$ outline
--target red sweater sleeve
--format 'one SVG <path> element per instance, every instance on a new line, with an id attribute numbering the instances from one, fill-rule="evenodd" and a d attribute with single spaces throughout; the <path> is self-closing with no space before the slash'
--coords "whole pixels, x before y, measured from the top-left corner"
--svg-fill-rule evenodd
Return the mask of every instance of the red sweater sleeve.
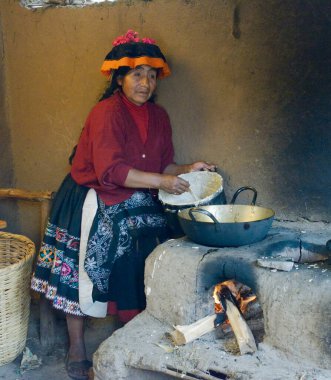
<path id="1" fill-rule="evenodd" d="M 132 166 L 127 162 L 127 158 L 125 154 L 126 149 L 125 148 L 127 140 L 126 136 L 127 132 L 125 126 L 127 125 L 121 116 L 120 112 L 115 112 L 107 111 L 104 116 L 102 128 L 93 128 L 92 145 L 92 153 L 96 175 L 100 184 L 111 185 L 113 184 L 121 186 L 123 185 Z M 101 126 L 102 120 L 101 119 L 100 124 Z"/>
<path id="2" fill-rule="evenodd" d="M 76 181 L 80 184 L 95 188 L 100 188 L 104 182 L 104 177 L 110 175 L 112 179 L 111 183 L 106 183 L 106 185 L 121 185 L 125 182 L 128 172 L 133 167 L 127 163 L 123 154 L 125 143 L 125 134 L 123 130 L 124 124 L 118 120 L 120 113 L 113 112 L 105 107 L 100 107 L 96 106 L 91 112 L 88 117 L 77 147 L 76 154 L 74 158 L 71 173 Z"/>

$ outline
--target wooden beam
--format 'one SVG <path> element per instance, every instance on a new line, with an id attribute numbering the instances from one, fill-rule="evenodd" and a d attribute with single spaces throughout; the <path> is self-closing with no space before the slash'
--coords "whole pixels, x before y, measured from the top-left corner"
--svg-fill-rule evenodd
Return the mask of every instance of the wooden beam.
<path id="1" fill-rule="evenodd" d="M 40 339 L 41 347 L 45 350 L 47 354 L 51 353 L 55 343 L 56 331 L 56 320 L 54 312 L 48 300 L 47 300 L 43 294 L 40 298 Z"/>
<path id="2" fill-rule="evenodd" d="M 54 197 L 54 192 L 49 191 L 39 192 L 35 192 L 22 189 L 8 188 L 0 188 L 0 198 L 12 198 L 20 200 L 27 200 L 40 202 L 48 200 L 52 200 Z"/>

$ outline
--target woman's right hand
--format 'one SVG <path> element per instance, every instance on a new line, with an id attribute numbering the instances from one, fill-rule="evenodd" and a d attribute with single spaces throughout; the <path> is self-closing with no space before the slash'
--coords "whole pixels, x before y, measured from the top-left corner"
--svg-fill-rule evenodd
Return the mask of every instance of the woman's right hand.
<path id="1" fill-rule="evenodd" d="M 190 185 L 191 184 L 183 179 L 173 174 L 163 174 L 146 172 L 134 169 L 130 169 L 127 176 L 124 186 L 130 188 L 138 188 L 161 189 L 169 193 L 178 195 L 190 190 L 189 189 Z"/>
<path id="2" fill-rule="evenodd" d="M 179 195 L 185 192 L 189 191 L 190 185 L 187 181 L 177 176 L 166 174 L 162 174 L 161 177 L 159 188 L 171 194 Z"/>

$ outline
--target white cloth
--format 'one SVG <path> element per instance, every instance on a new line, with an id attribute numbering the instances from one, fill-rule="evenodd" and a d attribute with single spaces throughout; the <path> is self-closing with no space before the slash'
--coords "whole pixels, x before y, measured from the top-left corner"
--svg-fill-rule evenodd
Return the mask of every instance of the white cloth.
<path id="1" fill-rule="evenodd" d="M 98 208 L 97 199 L 97 195 L 94 189 L 90 189 L 87 194 L 83 206 L 81 228 L 80 246 L 79 257 L 79 302 L 81 310 L 84 314 L 94 317 L 103 318 L 107 316 L 107 302 L 101 302 L 97 301 L 93 302 L 92 296 L 93 284 L 91 281 L 84 268 L 84 264 L 89 233 Z"/>

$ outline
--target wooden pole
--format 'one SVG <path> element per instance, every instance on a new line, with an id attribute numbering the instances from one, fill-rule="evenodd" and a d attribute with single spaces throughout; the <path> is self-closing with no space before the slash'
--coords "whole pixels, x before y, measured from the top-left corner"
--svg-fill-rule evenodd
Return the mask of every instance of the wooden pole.
<path id="1" fill-rule="evenodd" d="M 42 241 L 47 223 L 51 206 L 51 201 L 49 200 L 45 200 L 41 202 L 40 215 L 40 231 L 41 241 Z"/>
<path id="2" fill-rule="evenodd" d="M 42 192 L 38 192 L 28 191 L 23 189 L 5 188 L 0 188 L 0 198 L 12 198 L 21 200 L 40 201 L 49 200 L 53 199 L 54 192 L 48 191 Z"/>
<path id="3" fill-rule="evenodd" d="M 52 352 L 52 349 L 55 343 L 55 337 L 56 321 L 54 311 L 51 306 L 48 300 L 47 300 L 43 294 L 40 298 L 39 304 L 40 310 L 39 309 L 40 317 L 40 328 L 39 332 L 40 336 L 40 342 L 41 346 L 48 354 Z"/>
<path id="4" fill-rule="evenodd" d="M 56 331 L 56 320 L 54 312 L 48 300 L 43 296 L 40 299 L 40 342 L 42 347 L 51 353 L 53 347 L 55 343 Z M 43 237 L 47 223 L 50 209 L 51 205 L 51 200 L 48 199 L 41 202 L 41 209 L 40 214 L 41 222 L 40 226 L 41 232 L 41 243 L 43 238 Z"/>

